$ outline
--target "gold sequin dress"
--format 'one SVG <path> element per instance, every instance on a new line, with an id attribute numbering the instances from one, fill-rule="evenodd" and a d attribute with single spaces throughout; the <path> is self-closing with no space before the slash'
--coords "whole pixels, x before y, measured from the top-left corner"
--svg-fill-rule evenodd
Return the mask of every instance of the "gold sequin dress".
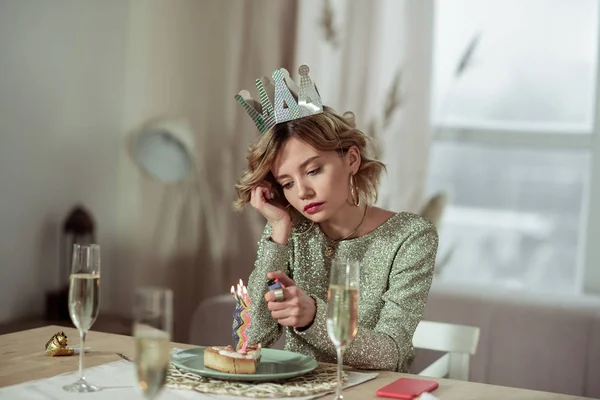
<path id="1" fill-rule="evenodd" d="M 308 232 L 302 234 L 310 225 L 306 220 L 294 230 L 287 245 L 280 245 L 270 240 L 271 229 L 268 223 L 259 242 L 255 267 L 249 278 L 248 291 L 253 305 L 250 312 L 253 321 L 248 329 L 249 341 L 268 347 L 276 342 L 284 330 L 271 315 L 263 295 L 268 291 L 266 273 L 281 270 L 292 278 L 300 288 L 316 300 L 317 309 L 314 321 L 308 329 L 301 331 L 287 326 L 285 346 L 287 350 L 312 356 L 322 362 L 336 363 L 336 350 L 327 333 L 326 325 L 327 295 L 331 259 L 337 256 L 360 260 L 359 313 L 358 334 L 344 354 L 344 364 L 364 369 L 376 369 L 409 372 L 414 356 L 412 337 L 423 313 L 431 283 L 438 242 L 438 236 L 434 225 L 425 219 L 412 213 L 403 212 L 394 215 L 376 229 L 364 236 L 339 242 L 336 246 L 334 257 L 327 257 L 325 249 L 332 244 L 316 223 Z"/>

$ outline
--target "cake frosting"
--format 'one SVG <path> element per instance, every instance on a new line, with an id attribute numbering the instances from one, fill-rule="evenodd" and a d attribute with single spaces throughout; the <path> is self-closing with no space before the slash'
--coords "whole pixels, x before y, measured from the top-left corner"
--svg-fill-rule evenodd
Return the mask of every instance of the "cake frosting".
<path id="1" fill-rule="evenodd" d="M 243 359 L 258 359 L 260 356 L 260 351 L 261 347 L 259 343 L 259 345 L 250 347 L 247 348 L 246 352 L 239 352 L 234 350 L 232 346 L 222 347 L 214 346 L 210 347 L 221 355 L 228 357 Z"/>

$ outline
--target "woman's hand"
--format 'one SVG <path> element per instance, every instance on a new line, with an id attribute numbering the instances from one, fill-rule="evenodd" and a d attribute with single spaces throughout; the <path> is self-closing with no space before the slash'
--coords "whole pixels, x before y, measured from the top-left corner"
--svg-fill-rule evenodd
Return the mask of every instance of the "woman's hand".
<path id="1" fill-rule="evenodd" d="M 316 313 L 316 304 L 313 298 L 309 296 L 301 289 L 296 286 L 295 282 L 281 271 L 277 271 L 266 274 L 269 278 L 278 279 L 280 283 L 284 286 L 284 300 L 280 302 L 275 301 L 275 295 L 271 290 L 265 294 L 265 298 L 268 303 L 268 307 L 271 312 L 273 318 L 277 320 L 280 325 L 302 328 L 309 326 L 314 320 Z"/>
<path id="2" fill-rule="evenodd" d="M 272 228 L 272 232 L 271 239 L 277 243 L 286 245 L 291 231 L 291 222 L 290 217 L 285 207 L 275 202 L 271 202 L 273 192 L 270 183 L 264 182 L 252 190 L 251 194 L 250 205 L 265 217 Z"/>

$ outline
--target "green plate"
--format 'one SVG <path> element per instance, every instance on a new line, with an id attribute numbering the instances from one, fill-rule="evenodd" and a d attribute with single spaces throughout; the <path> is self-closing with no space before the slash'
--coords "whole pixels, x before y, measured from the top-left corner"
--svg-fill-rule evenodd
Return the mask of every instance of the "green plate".
<path id="1" fill-rule="evenodd" d="M 287 379 L 303 375 L 315 369 L 319 365 L 314 358 L 304 355 L 287 351 L 265 348 L 261 349 L 261 362 L 257 365 L 257 370 L 255 374 L 233 374 L 217 371 L 204 366 L 204 353 L 205 347 L 199 347 L 177 352 L 172 355 L 172 360 L 173 364 L 182 369 L 202 376 L 219 379 L 237 381 L 270 381 Z"/>

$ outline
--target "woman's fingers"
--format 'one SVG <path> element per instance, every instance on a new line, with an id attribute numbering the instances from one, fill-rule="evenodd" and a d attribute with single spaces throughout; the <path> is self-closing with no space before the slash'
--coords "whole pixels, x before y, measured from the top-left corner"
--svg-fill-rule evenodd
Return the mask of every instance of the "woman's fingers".
<path id="1" fill-rule="evenodd" d="M 257 208 L 261 205 L 270 200 L 272 196 L 271 197 L 272 191 L 271 184 L 267 182 L 264 182 L 252 189 L 251 194 L 251 200 L 250 202 L 253 207 Z"/>
<path id="2" fill-rule="evenodd" d="M 260 201 L 260 197 L 259 190 L 260 192 L 260 187 L 256 187 L 252 190 L 251 195 L 251 200 L 250 202 L 252 207 L 256 208 L 257 210 L 259 207 Z"/>
<path id="3" fill-rule="evenodd" d="M 296 286 L 295 282 L 284 273 L 281 271 L 276 271 L 272 272 L 269 272 L 266 276 L 272 279 L 278 279 L 281 284 L 285 287 L 291 287 Z"/>
<path id="4" fill-rule="evenodd" d="M 265 300 L 269 303 L 278 303 L 280 304 L 289 301 L 298 296 L 298 290 L 296 289 L 296 285 L 291 287 L 285 287 L 281 290 L 283 290 L 283 301 L 277 301 L 274 291 L 268 291 L 265 295 Z"/>
<path id="5" fill-rule="evenodd" d="M 271 314 L 274 319 L 281 319 L 289 317 L 298 317 L 300 313 L 299 309 L 297 308 L 287 308 L 279 310 L 275 311 L 272 311 Z"/>
<path id="6" fill-rule="evenodd" d="M 269 292 L 265 296 L 268 302 L 267 306 L 271 312 L 272 317 L 277 320 L 279 324 L 289 326 L 306 326 L 313 321 L 316 311 L 316 305 L 315 300 L 305 294 L 304 291 L 296 286 L 283 288 L 284 294 L 284 301 L 268 301 L 275 298 L 273 292 Z M 282 273 L 275 275 L 279 277 L 290 278 Z M 291 279 L 289 280 L 295 285 Z"/>
<path id="7" fill-rule="evenodd" d="M 282 310 L 287 308 L 298 307 L 300 303 L 299 298 L 297 297 L 292 298 L 288 297 L 286 301 L 279 302 L 275 301 L 272 301 L 268 302 L 267 307 L 268 305 L 269 310 L 273 311 Z"/>

